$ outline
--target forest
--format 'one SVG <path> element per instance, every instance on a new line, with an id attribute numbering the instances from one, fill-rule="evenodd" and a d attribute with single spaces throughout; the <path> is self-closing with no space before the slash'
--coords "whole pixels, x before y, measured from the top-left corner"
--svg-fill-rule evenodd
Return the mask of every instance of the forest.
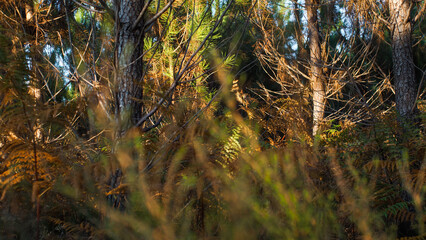
<path id="1" fill-rule="evenodd" d="M 284 239 L 322 239 L 405 240 L 426 239 L 426 83 L 426 0 L 74 0 L 0 0 L 0 239 Z"/>

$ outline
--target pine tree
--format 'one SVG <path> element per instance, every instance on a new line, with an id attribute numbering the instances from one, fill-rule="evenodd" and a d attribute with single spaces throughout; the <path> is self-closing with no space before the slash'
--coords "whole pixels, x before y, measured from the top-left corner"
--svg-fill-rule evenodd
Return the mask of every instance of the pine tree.
<path id="1" fill-rule="evenodd" d="M 306 3 L 307 15 L 308 19 L 309 39 L 310 61 L 310 80 L 312 89 L 313 107 L 313 135 L 320 133 L 320 125 L 324 119 L 325 103 L 326 100 L 325 95 L 324 79 L 322 71 L 322 65 L 323 63 L 321 55 L 321 40 L 320 40 L 317 11 L 320 2 L 313 0 L 307 0 Z"/>

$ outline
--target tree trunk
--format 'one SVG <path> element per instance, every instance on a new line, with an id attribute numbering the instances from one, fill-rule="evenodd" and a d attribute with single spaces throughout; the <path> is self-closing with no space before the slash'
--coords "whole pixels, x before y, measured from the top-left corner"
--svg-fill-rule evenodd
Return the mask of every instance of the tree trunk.
<path id="1" fill-rule="evenodd" d="M 308 21 L 309 37 L 310 59 L 310 77 L 311 85 L 313 93 L 313 135 L 319 134 L 319 128 L 320 124 L 324 117 L 325 101 L 325 92 L 324 88 L 321 64 L 321 53 L 319 32 L 317 14 L 318 3 L 317 0 L 307 0 L 306 5 Z"/>
<path id="2" fill-rule="evenodd" d="M 32 130 L 33 139 L 32 140 L 34 164 L 34 176 L 35 176 L 32 187 L 33 189 L 33 201 L 35 201 L 36 213 L 36 229 L 35 238 L 36 240 L 40 239 L 40 211 L 39 178 L 37 151 L 37 145 L 42 143 L 43 137 L 42 125 L 37 108 L 43 104 L 42 97 L 42 92 L 41 88 L 43 75 L 42 77 L 39 73 L 39 67 L 38 65 L 41 61 L 39 54 L 34 54 L 34 56 L 29 55 L 28 58 L 32 59 L 31 64 L 29 69 L 34 73 L 30 75 L 30 83 L 28 87 L 29 95 L 33 97 L 33 108 L 35 120 L 33 124 L 29 118 L 28 121 L 28 125 Z M 38 39 L 38 35 L 36 26 L 37 24 L 36 16 L 33 11 L 33 6 L 25 3 L 25 22 L 23 26 L 29 33 L 25 32 L 29 37 L 27 42 L 29 49 L 34 48 L 34 50 L 40 46 L 37 45 Z"/>
<path id="3" fill-rule="evenodd" d="M 391 20 L 392 47 L 393 67 L 395 85 L 396 108 L 399 122 L 403 125 L 408 122 L 412 121 L 414 110 L 416 106 L 416 101 L 417 91 L 415 77 L 415 72 L 413 60 L 411 36 L 412 30 L 410 21 L 410 2 L 407 0 L 390 0 L 389 5 Z"/>
<path id="4" fill-rule="evenodd" d="M 410 19 L 410 13 L 411 7 L 410 1 L 406 0 L 389 0 L 389 6 L 391 19 L 390 24 L 391 24 L 392 46 L 393 74 L 394 74 L 395 98 L 398 122 L 403 132 L 409 130 L 411 124 L 413 123 L 416 106 L 417 91 L 413 58 L 411 37 L 412 31 Z M 410 221 L 403 221 L 398 224 L 398 237 L 407 236 L 413 231 Z M 405 191 L 402 191 L 401 196 L 404 201 L 412 201 L 410 194 Z M 404 136 L 410 136 L 404 134 L 400 140 L 404 141 Z"/>
<path id="5" fill-rule="evenodd" d="M 145 21 L 141 20 L 136 24 L 139 15 L 143 10 L 145 4 L 143 0 L 116 0 L 116 48 L 115 65 L 116 69 L 115 88 L 115 110 L 117 127 L 115 139 L 119 140 L 132 125 L 138 122 L 142 115 L 142 98 L 143 94 L 142 90 L 143 76 L 143 55 L 144 27 Z M 121 210 L 125 209 L 125 197 L 123 193 L 110 194 L 107 198 L 112 206 Z M 111 175 L 109 184 L 110 190 L 116 189 L 120 186 L 123 176 L 122 170 L 118 167 Z M 117 150 L 113 148 L 113 153 Z"/>
<path id="6" fill-rule="evenodd" d="M 301 18 L 301 11 L 299 10 L 300 6 L 300 5 L 297 0 L 292 0 L 293 6 L 293 14 L 295 18 L 295 25 L 296 23 L 295 30 L 295 34 L 298 48 L 297 51 L 297 57 L 298 61 L 302 61 L 307 59 L 308 54 L 306 49 L 304 45 L 305 43 L 304 34 L 303 36 L 302 27 L 303 29 Z M 299 62 L 298 65 L 298 69 L 303 73 L 305 73 L 305 68 L 303 63 Z"/>
<path id="7" fill-rule="evenodd" d="M 117 20 L 116 64 L 117 70 L 116 83 L 116 114 L 120 133 L 126 130 L 142 116 L 142 105 L 143 61 L 142 59 L 144 34 L 143 30 L 144 24 L 143 18 L 136 26 L 133 26 L 142 10 L 145 4 L 143 0 L 117 0 Z"/>

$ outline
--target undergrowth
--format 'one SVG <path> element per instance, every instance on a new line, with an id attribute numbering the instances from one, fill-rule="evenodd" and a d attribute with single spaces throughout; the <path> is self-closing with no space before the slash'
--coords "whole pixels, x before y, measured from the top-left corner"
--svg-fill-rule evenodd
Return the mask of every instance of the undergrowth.
<path id="1" fill-rule="evenodd" d="M 415 131 L 408 141 L 401 141 L 390 116 L 369 127 L 334 125 L 323 133 L 313 144 L 291 141 L 279 148 L 264 143 L 261 131 L 266 131 L 254 122 L 240 117 L 236 110 L 220 118 L 206 114 L 186 128 L 169 127 L 143 135 L 135 129 L 117 143 L 107 134 L 100 134 L 88 150 L 78 152 L 81 163 L 86 158 L 85 164 L 60 165 L 59 157 L 69 157 L 74 150 L 70 147 L 60 155 L 47 149 L 39 152 L 41 173 L 46 175 L 40 185 L 41 223 L 41 237 L 45 239 L 124 239 L 210 239 L 391 239 L 401 237 L 410 237 L 404 239 L 422 239 L 425 235 L 424 223 L 425 175 L 425 139 L 422 131 Z M 23 166 L 27 161 L 15 164 L 17 158 L 26 158 L 31 163 L 31 154 L 21 154 L 25 147 L 11 147 L 10 151 L 2 162 L 1 236 L 6 239 L 23 239 L 33 235 L 35 227 L 33 186 L 30 181 L 32 168 Z M 119 185 L 111 190 L 111 174 L 118 169 L 123 172 Z M 106 200 L 112 198 L 121 202 L 123 207 L 115 208 Z M 71 138 L 67 144 L 78 146 L 81 140 Z M 15 173 L 15 179 L 23 179 L 6 182 L 11 173 Z"/>

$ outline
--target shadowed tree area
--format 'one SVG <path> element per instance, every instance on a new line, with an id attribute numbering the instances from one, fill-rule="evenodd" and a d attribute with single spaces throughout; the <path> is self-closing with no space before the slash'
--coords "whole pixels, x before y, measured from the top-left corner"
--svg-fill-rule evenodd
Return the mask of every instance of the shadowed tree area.
<path id="1" fill-rule="evenodd" d="M 403 0 L 373 1 L 293 0 L 0 0 L 0 239 L 411 239 L 424 239 L 426 235 L 425 221 L 426 177 L 425 133 L 426 107 L 425 95 L 426 41 L 425 1 Z"/>

